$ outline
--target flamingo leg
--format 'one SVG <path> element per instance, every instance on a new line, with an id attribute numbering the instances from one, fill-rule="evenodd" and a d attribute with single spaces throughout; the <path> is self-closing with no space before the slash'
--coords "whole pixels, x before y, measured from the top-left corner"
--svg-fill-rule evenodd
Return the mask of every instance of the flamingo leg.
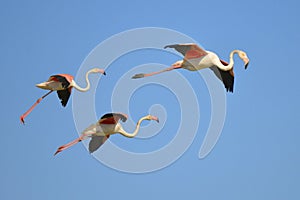
<path id="1" fill-rule="evenodd" d="M 70 147 L 76 144 L 77 144 L 77 143 L 82 141 L 84 137 L 84 135 L 83 135 L 78 138 L 66 144 L 59 147 L 55 153 L 54 156 L 64 150 L 69 148 Z"/>
<path id="2" fill-rule="evenodd" d="M 136 74 L 131 78 L 134 79 L 142 78 L 146 77 L 151 76 L 165 72 L 170 71 L 176 69 L 182 68 L 182 66 L 171 66 L 171 67 L 164 69 L 160 71 L 150 73 L 146 74 L 142 73 L 138 74 Z"/>
<path id="3" fill-rule="evenodd" d="M 72 146 L 80 142 L 85 139 L 86 139 L 86 136 L 90 136 L 90 135 L 95 133 L 91 133 L 87 134 L 83 134 L 78 138 L 66 144 L 59 147 L 55 153 L 54 156 L 62 151 L 67 149 Z"/>
<path id="4" fill-rule="evenodd" d="M 52 90 L 50 90 L 50 91 L 37 100 L 24 114 L 20 117 L 21 122 L 24 124 L 25 124 L 24 118 L 25 120 L 25 118 L 37 105 L 38 104 L 47 96 L 54 91 Z"/>

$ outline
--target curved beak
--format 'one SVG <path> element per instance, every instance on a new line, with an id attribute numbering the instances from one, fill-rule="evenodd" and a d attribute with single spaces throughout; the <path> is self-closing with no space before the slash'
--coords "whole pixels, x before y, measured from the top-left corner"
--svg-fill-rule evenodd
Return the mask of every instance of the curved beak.
<path id="1" fill-rule="evenodd" d="M 243 60 L 245 64 L 245 69 L 247 69 L 249 63 L 249 59 L 248 58 L 244 58 Z"/>
<path id="2" fill-rule="evenodd" d="M 159 118 L 155 116 L 151 116 L 151 120 L 153 120 L 157 122 L 158 124 L 159 122 Z"/>
<path id="3" fill-rule="evenodd" d="M 99 69 L 99 73 L 104 74 L 102 75 L 106 75 L 106 73 L 103 69 Z"/>

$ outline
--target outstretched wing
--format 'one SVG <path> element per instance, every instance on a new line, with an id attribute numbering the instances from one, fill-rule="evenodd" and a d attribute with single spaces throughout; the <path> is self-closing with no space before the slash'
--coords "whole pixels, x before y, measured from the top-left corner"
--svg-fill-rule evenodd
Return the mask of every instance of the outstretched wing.
<path id="1" fill-rule="evenodd" d="M 109 135 L 105 136 L 92 136 L 92 138 L 90 142 L 89 143 L 89 152 L 92 153 L 95 151 L 99 148 L 100 148 L 100 146 L 104 144 L 107 139 L 109 138 Z"/>
<path id="2" fill-rule="evenodd" d="M 215 74 L 223 83 L 225 87 L 227 92 L 233 92 L 234 82 L 234 76 L 233 67 L 231 70 L 227 71 L 222 70 L 217 67 L 218 66 L 212 66 L 214 67 L 210 67 L 210 68 Z M 227 66 L 228 64 L 228 63 L 222 60 L 220 60 L 223 65 Z"/>
<path id="3" fill-rule="evenodd" d="M 73 76 L 70 75 L 61 74 L 57 75 L 51 75 L 48 81 L 53 81 L 60 82 L 63 88 L 66 88 L 63 90 L 58 90 L 57 92 L 58 96 L 61 101 L 62 106 L 66 106 L 70 96 L 71 92 L 70 82 L 69 78 Z"/>
<path id="4" fill-rule="evenodd" d="M 126 122 L 127 118 L 127 115 L 122 113 L 108 113 L 104 115 L 103 115 L 99 121 L 99 124 L 114 124 L 118 123 L 119 120 L 123 120 L 121 121 Z"/>
<path id="5" fill-rule="evenodd" d="M 181 53 L 184 57 L 185 60 L 191 59 L 200 58 L 206 55 L 207 55 L 207 53 L 204 49 L 200 48 L 197 44 L 193 44 L 194 43 L 190 44 L 180 44 L 168 45 L 163 48 L 173 48 L 177 51 Z"/>

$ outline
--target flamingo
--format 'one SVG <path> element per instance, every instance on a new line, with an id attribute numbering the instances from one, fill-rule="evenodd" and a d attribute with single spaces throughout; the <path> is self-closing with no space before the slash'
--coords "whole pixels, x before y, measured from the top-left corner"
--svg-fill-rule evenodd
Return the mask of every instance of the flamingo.
<path id="1" fill-rule="evenodd" d="M 146 77 L 158 74 L 175 69 L 183 68 L 191 71 L 195 71 L 200 70 L 206 68 L 210 68 L 215 74 L 223 83 L 227 91 L 233 92 L 234 79 L 234 75 L 233 68 L 234 62 L 233 58 L 234 54 L 238 54 L 239 58 L 243 60 L 245 65 L 246 70 L 249 62 L 249 59 L 244 51 L 238 50 L 234 50 L 230 52 L 229 59 L 229 63 L 222 60 L 213 52 L 207 51 L 201 48 L 196 44 L 190 43 L 192 44 L 180 44 L 168 45 L 163 48 L 173 48 L 184 56 L 184 59 L 176 62 L 170 67 L 160 71 L 146 74 L 140 73 L 142 74 L 137 74 L 132 77 L 134 79 Z"/>
<path id="2" fill-rule="evenodd" d="M 61 101 L 62 106 L 64 107 L 66 106 L 70 96 L 73 87 L 78 90 L 82 92 L 87 92 L 90 88 L 90 83 L 88 77 L 89 73 L 100 73 L 106 75 L 105 71 L 102 69 L 97 68 L 93 68 L 86 73 L 86 84 L 87 84 L 85 88 L 82 88 L 75 83 L 73 75 L 65 74 L 52 75 L 46 82 L 41 82 L 43 83 L 36 84 L 36 87 L 47 90 L 51 90 L 50 91 L 37 100 L 20 118 L 21 121 L 24 125 L 25 123 L 24 119 L 44 98 L 54 91 L 57 91 L 58 96 Z"/>
<path id="3" fill-rule="evenodd" d="M 159 120 L 157 117 L 150 115 L 145 116 L 139 119 L 137 123 L 135 131 L 132 133 L 128 133 L 124 130 L 119 122 L 119 120 L 126 122 L 127 118 L 127 114 L 117 113 L 108 113 L 104 115 L 103 115 L 97 123 L 91 125 L 83 131 L 81 136 L 78 138 L 64 145 L 60 146 L 57 150 L 54 155 L 55 155 L 68 148 L 89 137 L 91 137 L 91 141 L 89 143 L 89 152 L 92 153 L 98 149 L 109 137 L 110 135 L 114 134 L 119 133 L 126 137 L 131 138 L 135 137 L 140 129 L 140 125 L 143 120 L 153 120 L 159 122 Z"/>

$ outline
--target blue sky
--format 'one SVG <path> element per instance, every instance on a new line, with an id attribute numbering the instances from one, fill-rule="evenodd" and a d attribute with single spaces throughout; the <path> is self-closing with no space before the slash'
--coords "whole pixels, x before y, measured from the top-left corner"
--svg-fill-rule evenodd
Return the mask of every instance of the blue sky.
<path id="1" fill-rule="evenodd" d="M 17 1 L 1 2 L 0 11 L 1 32 L 0 59 L 2 79 L 1 117 L 2 137 L 0 143 L 1 152 L 0 191 L 0 199 L 93 199 L 98 198 L 123 199 L 148 199 L 161 198 L 183 199 L 299 199 L 300 159 L 299 154 L 299 109 L 300 91 L 298 87 L 298 47 L 300 42 L 299 25 L 299 1 L 186 1 L 182 2 L 154 0 L 148 3 L 137 1 L 108 2 L 92 1 Z M 201 161 L 197 156 L 207 129 L 210 117 L 210 99 L 204 82 L 197 74 L 183 70 L 177 71 L 190 81 L 199 100 L 201 120 L 197 134 L 190 148 L 173 164 L 161 170 L 144 174 L 135 174 L 120 172 L 103 165 L 87 152 L 83 145 L 79 144 L 55 157 L 52 156 L 57 147 L 78 136 L 72 113 L 72 97 L 66 108 L 62 108 L 54 94 L 48 97 L 30 115 L 25 126 L 20 124 L 19 117 L 33 102 L 46 92 L 35 87 L 35 84 L 46 80 L 51 74 L 64 73 L 75 74 L 86 57 L 99 43 L 116 34 L 132 28 L 157 27 L 172 29 L 183 33 L 196 40 L 205 48 L 213 51 L 227 61 L 230 50 L 243 48 L 251 59 L 247 71 L 242 69 L 242 61 L 237 61 L 235 71 L 235 90 L 233 94 L 227 94 L 227 109 L 225 125 L 218 143 L 210 154 Z M 111 137 L 111 141 L 125 149 L 137 152 L 147 152 L 160 148 L 170 141 L 174 136 L 180 122 L 178 103 L 175 96 L 169 91 L 154 85 L 137 90 L 130 101 L 130 114 L 134 121 L 147 113 L 152 104 L 163 104 L 168 114 L 168 119 L 162 123 L 163 127 L 156 137 L 148 139 L 126 139 L 118 135 Z M 122 75 L 137 65 L 156 62 L 168 65 L 177 60 L 176 56 L 158 51 L 144 50 L 125 55 L 116 60 L 107 71 L 108 75 L 101 80 L 97 88 L 96 101 L 96 117 L 110 111 L 110 90 Z M 152 123 L 144 123 L 149 127 L 159 125 Z M 132 130 L 132 126 L 124 124 L 125 129 Z M 159 75 L 167 79 L 170 74 Z"/>

